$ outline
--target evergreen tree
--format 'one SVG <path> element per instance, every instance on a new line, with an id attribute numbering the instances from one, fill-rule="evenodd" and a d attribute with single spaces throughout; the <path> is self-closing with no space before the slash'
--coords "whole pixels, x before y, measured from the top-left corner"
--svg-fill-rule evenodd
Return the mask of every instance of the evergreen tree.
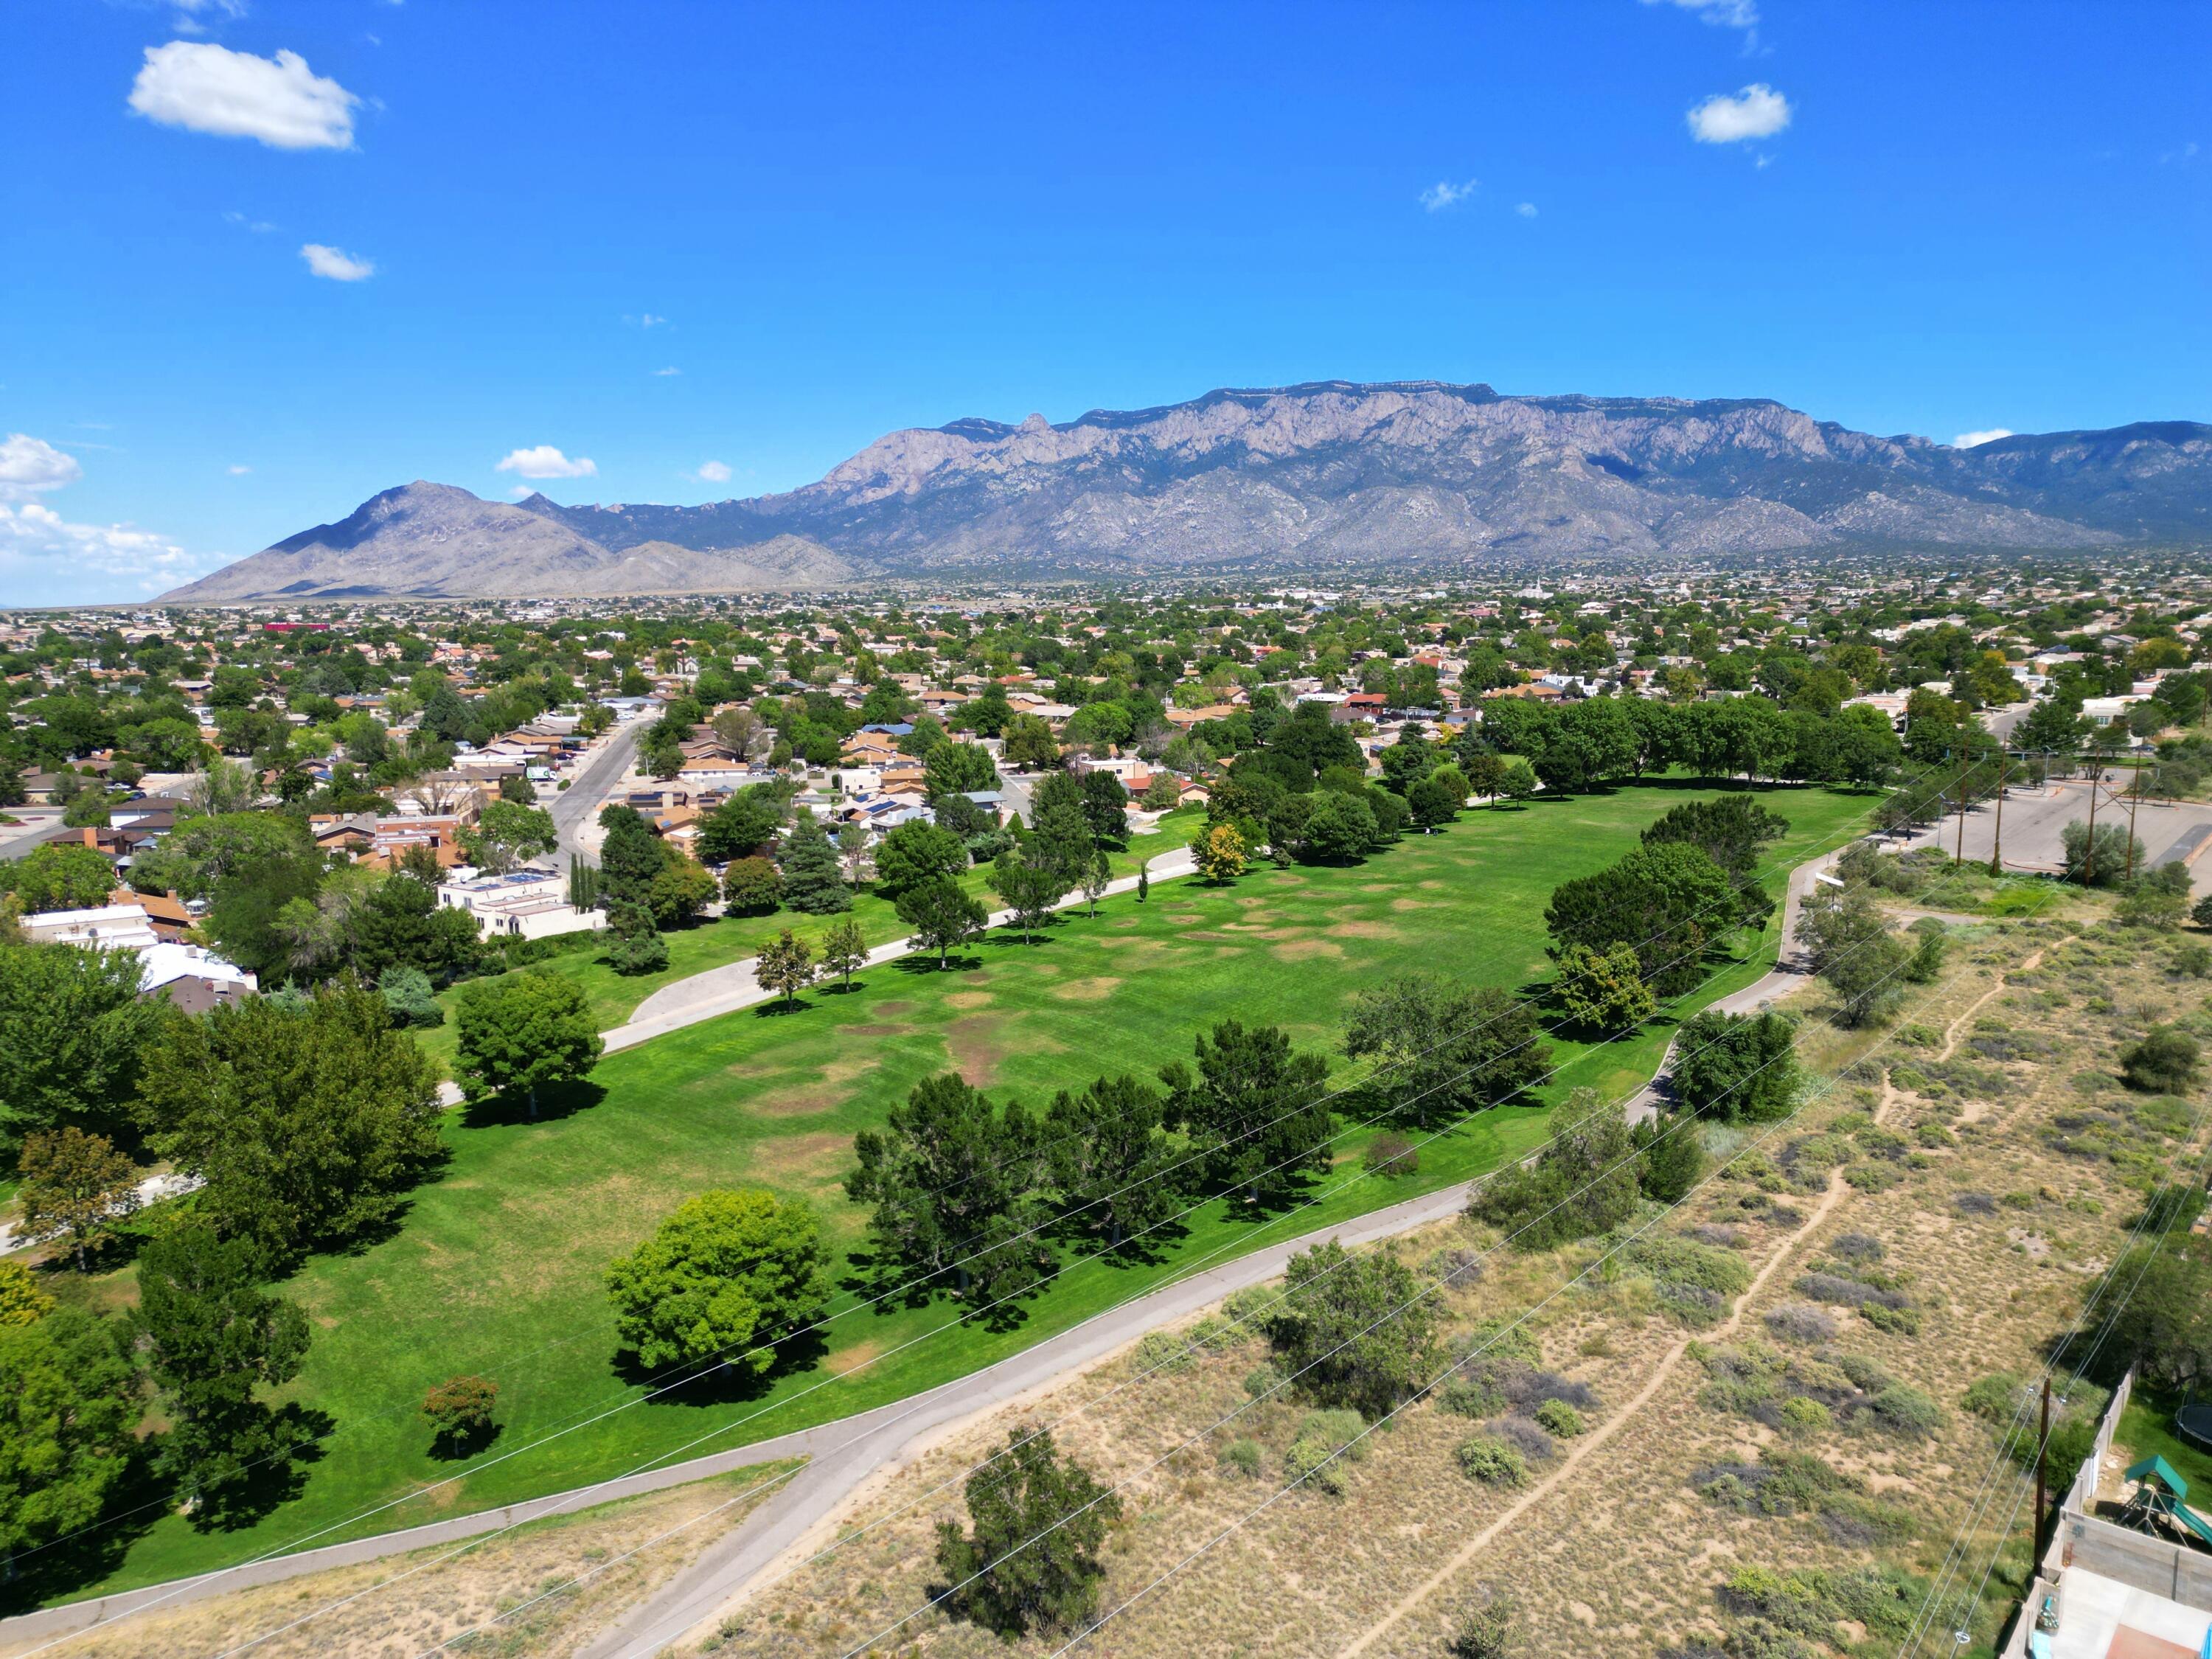
<path id="1" fill-rule="evenodd" d="M 1165 1119 L 1189 1136 L 1206 1185 L 1261 1206 L 1278 1202 L 1295 1192 L 1307 1173 L 1327 1169 L 1330 1162 L 1331 1115 L 1324 1099 L 1328 1065 L 1320 1054 L 1292 1052 L 1288 1036 L 1277 1027 L 1249 1027 L 1229 1018 L 1194 1039 L 1195 1074 L 1181 1060 L 1165 1066 L 1159 1074 L 1170 1094 Z"/>
<path id="2" fill-rule="evenodd" d="M 130 1321 L 172 1425 L 160 1443 L 159 1463 L 192 1499 L 196 1525 L 224 1525 L 249 1507 L 256 1466 L 286 1461 L 310 1438 L 295 1414 L 273 1413 L 256 1395 L 259 1388 L 281 1386 L 298 1373 L 309 1345 L 308 1322 L 297 1305 L 260 1291 L 264 1257 L 244 1237 L 222 1238 L 204 1221 L 192 1219 L 149 1243 L 139 1260 L 139 1303 Z"/>
<path id="3" fill-rule="evenodd" d="M 1033 1228 L 1042 1217 L 1036 1194 L 1046 1174 L 1036 1123 L 1017 1101 L 1000 1112 L 956 1073 L 946 1073 L 917 1085 L 904 1104 L 892 1108 L 882 1130 L 862 1130 L 854 1141 L 859 1167 L 844 1180 L 846 1194 L 856 1202 L 872 1205 L 870 1236 L 880 1276 L 891 1272 L 953 1276 L 957 1293 L 979 1308 L 1024 1293 L 1038 1284 L 1049 1259 Z"/>
<path id="4" fill-rule="evenodd" d="M 1060 1092 L 1044 1117 L 1044 1141 L 1064 1206 L 1074 1224 L 1112 1251 L 1171 1214 L 1181 1196 L 1180 1176 L 1164 1129 L 1164 1103 L 1158 1093 L 1130 1076 L 1098 1079 L 1080 1093 Z"/>
<path id="5" fill-rule="evenodd" d="M 817 817 L 802 810 L 783 837 L 781 852 L 784 903 L 794 910 L 817 915 L 841 913 L 851 908 L 851 890 L 845 882 L 837 851 Z"/>

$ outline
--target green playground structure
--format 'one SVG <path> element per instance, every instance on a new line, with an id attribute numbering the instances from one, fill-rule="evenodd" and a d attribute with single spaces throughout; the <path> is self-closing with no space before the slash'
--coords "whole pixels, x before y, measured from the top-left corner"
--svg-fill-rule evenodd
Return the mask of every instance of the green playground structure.
<path id="1" fill-rule="evenodd" d="M 2209 1547 L 2212 1547 L 2212 1522 L 2186 1505 L 2188 1482 L 2161 1457 L 2154 1455 L 2142 1459 L 2124 1471 L 2124 1479 L 2137 1484 L 2118 1516 L 2122 1522 L 2148 1532 L 2172 1531 Z"/>

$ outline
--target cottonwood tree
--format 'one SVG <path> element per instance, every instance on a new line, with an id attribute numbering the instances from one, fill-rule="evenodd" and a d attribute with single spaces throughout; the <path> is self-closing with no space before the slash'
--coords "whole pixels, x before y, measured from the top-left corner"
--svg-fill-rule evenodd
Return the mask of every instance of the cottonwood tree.
<path id="1" fill-rule="evenodd" d="M 782 885 L 781 874 L 773 862 L 763 857 L 748 855 L 732 859 L 724 870 L 722 890 L 727 915 L 755 915 L 772 914 L 781 906 Z"/>
<path id="2" fill-rule="evenodd" d="M 817 1218 L 805 1203 L 757 1189 L 708 1191 L 684 1202 L 638 1249 L 611 1262 L 605 1275 L 623 1345 L 653 1370 L 714 1359 L 750 1376 L 764 1375 L 774 1364 L 776 1343 L 805 1326 L 818 1311 L 826 1290 L 827 1253 Z"/>
<path id="3" fill-rule="evenodd" d="M 520 1094 L 526 1099 L 529 1118 L 537 1119 L 540 1089 L 580 1081 L 605 1052 L 581 986 L 564 975 L 534 970 L 472 981 L 463 988 L 458 1001 L 455 1071 L 465 1097 L 472 1103 Z"/>
<path id="4" fill-rule="evenodd" d="M 1058 1456 L 1048 1430 L 1024 1427 L 1009 1431 L 1007 1448 L 970 1474 L 964 1489 L 970 1529 L 949 1521 L 939 1523 L 936 1562 L 949 1583 L 932 1589 L 933 1601 L 951 1617 L 975 1624 L 1010 1640 L 1033 1632 L 1073 1632 L 1085 1627 L 1097 1616 L 1099 1584 L 1106 1571 L 1098 1554 L 1109 1530 L 1121 1516 L 1121 1499 L 1073 1458 Z"/>
<path id="5" fill-rule="evenodd" d="M 130 1326 L 172 1425 L 159 1443 L 158 1465 L 188 1494 L 198 1526 L 220 1525 L 236 1517 L 248 1502 L 248 1481 L 258 1467 L 289 1460 L 311 1437 L 296 1416 L 273 1412 L 258 1395 L 260 1389 L 281 1386 L 298 1374 L 310 1343 L 307 1321 L 297 1305 L 259 1289 L 267 1259 L 248 1237 L 222 1237 L 205 1222 L 192 1219 L 150 1242 L 139 1259 L 139 1301 Z"/>
<path id="6" fill-rule="evenodd" d="M 1637 848 L 1605 870 L 1564 883 L 1554 890 L 1545 915 L 1555 960 L 1579 944 L 1601 952 L 1625 942 L 1635 950 L 1644 981 L 1662 1000 L 1685 994 L 1702 981 L 1704 952 L 1714 938 L 1732 929 L 1741 918 L 1742 902 L 1729 878 L 1700 848 L 1684 842 L 1667 842 Z"/>
<path id="7" fill-rule="evenodd" d="M 1171 1062 L 1159 1074 L 1169 1092 L 1165 1120 L 1188 1135 L 1205 1185 L 1260 1206 L 1278 1202 L 1297 1190 L 1306 1175 L 1328 1167 L 1332 1121 L 1324 1097 L 1328 1065 L 1318 1054 L 1293 1052 L 1287 1035 L 1276 1027 L 1249 1027 L 1231 1018 L 1194 1038 L 1195 1073 L 1182 1061 Z"/>
<path id="8" fill-rule="evenodd" d="M 314 1245 L 343 1242 L 395 1216 L 410 1187 L 444 1156 L 434 1065 L 407 1033 L 395 1028 L 378 993 L 345 981 L 292 1004 L 262 996 L 217 1007 L 194 1019 L 172 1019 L 148 1052 L 140 1094 L 152 1145 L 181 1170 L 206 1180 L 196 1206 L 227 1234 L 245 1236 L 282 1261 Z"/>
<path id="9" fill-rule="evenodd" d="M 1788 833 L 1789 821 L 1764 806 L 1749 794 L 1738 793 L 1674 807 L 1644 829 L 1640 840 L 1646 848 L 1674 842 L 1699 848 L 1728 878 L 1740 901 L 1739 920 L 1745 926 L 1764 927 L 1776 903 L 1758 878 L 1758 866 L 1764 849 Z"/>
<path id="10" fill-rule="evenodd" d="M 876 858 L 878 890 L 894 900 L 913 888 L 933 879 L 955 878 L 968 867 L 969 859 L 963 842 L 951 830 L 917 818 L 893 828 L 878 848 Z"/>
<path id="11" fill-rule="evenodd" d="M 116 1139 L 132 1135 L 134 1102 L 144 1052 L 163 1022 L 161 1005 L 138 999 L 143 969 L 136 953 L 60 945 L 0 945 L 0 1128 L 11 1139 L 37 1130 L 73 1125 Z"/>
<path id="12" fill-rule="evenodd" d="M 35 1132 L 26 1138 L 19 1164 L 21 1231 L 33 1242 L 67 1237 L 80 1273 L 87 1270 L 89 1255 L 111 1237 L 112 1224 L 137 1207 L 139 1170 L 104 1136 L 66 1126 L 58 1130 Z"/>
<path id="13" fill-rule="evenodd" d="M 1581 943 L 1570 947 L 1560 959 L 1553 988 L 1569 1019 L 1587 1032 L 1625 1034 L 1653 1016 L 1657 1000 L 1641 977 L 1640 966 L 1632 946 L 1623 941 L 1601 952 Z"/>
<path id="14" fill-rule="evenodd" d="M 1448 1121 L 1461 1113 L 1504 1100 L 1547 1075 L 1552 1051 L 1528 1002 L 1498 987 L 1456 987 L 1430 975 L 1403 975 L 1358 995 L 1345 1038 L 1347 1057 L 1376 1059 L 1378 1066 L 1371 1086 L 1392 1099 L 1394 1121 L 1407 1126 Z"/>
<path id="15" fill-rule="evenodd" d="M 39 847 L 11 865 L 5 873 L 12 878 L 13 894 L 25 914 L 93 908 L 105 904 L 116 884 L 115 871 L 106 858 L 94 848 L 81 845 L 50 843 Z"/>
<path id="16" fill-rule="evenodd" d="M 53 1311 L 26 1322 L 0 1322 L 0 1554 L 12 1577 L 15 1556 L 90 1528 L 99 1521 L 131 1470 L 143 1406 L 135 1374 L 104 1322 L 74 1309 Z"/>
<path id="17" fill-rule="evenodd" d="M 474 865 L 493 873 L 507 873 L 533 855 L 552 851 L 557 841 L 550 811 L 501 798 L 485 805 L 476 825 L 463 828 L 459 839 Z"/>
<path id="18" fill-rule="evenodd" d="M 982 933 L 989 918 L 983 906 L 949 878 L 941 876 L 910 887 L 900 895 L 895 908 L 902 924 L 909 929 L 913 944 L 923 950 L 935 950 L 939 969 L 946 966 L 948 951 Z"/>

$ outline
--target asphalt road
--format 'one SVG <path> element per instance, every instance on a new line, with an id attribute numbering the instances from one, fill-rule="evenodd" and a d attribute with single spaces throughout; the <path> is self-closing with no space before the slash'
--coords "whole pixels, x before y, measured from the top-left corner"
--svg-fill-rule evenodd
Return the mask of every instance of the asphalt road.
<path id="1" fill-rule="evenodd" d="M 587 755 L 566 790 L 558 793 L 550 809 L 556 828 L 558 851 L 597 866 L 596 843 L 587 846 L 582 838 L 585 831 L 594 827 L 598 812 L 606 793 L 628 774 L 648 723 L 642 716 L 617 726 L 599 748 Z"/>
<path id="2" fill-rule="evenodd" d="M 2063 869 L 2062 836 L 2065 824 L 2089 817 L 2089 786 L 2085 779 L 2057 781 L 2039 788 L 2015 787 L 2007 790 L 2002 813 L 2002 856 L 2007 870 L 2058 873 Z M 2190 865 L 2198 893 L 2204 891 L 2212 865 L 2198 868 L 2198 856 L 2212 838 L 2212 804 L 2145 800 L 2136 808 L 2134 828 L 2149 866 L 2178 861 Z M 1971 862 L 1986 863 L 1997 840 L 1998 814 L 1994 800 L 1974 806 L 1965 814 L 1963 857 Z M 1914 847 L 1936 847 L 1948 854 L 1960 848 L 1960 819 L 1955 813 L 1913 834 L 1906 844 Z M 2110 783 L 2100 793 L 2096 813 L 2099 825 L 2128 823 L 2129 802 L 2115 799 Z"/>

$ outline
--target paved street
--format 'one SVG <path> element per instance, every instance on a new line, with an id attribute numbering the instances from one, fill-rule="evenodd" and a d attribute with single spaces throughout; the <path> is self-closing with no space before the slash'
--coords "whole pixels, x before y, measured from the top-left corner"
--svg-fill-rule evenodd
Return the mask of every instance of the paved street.
<path id="1" fill-rule="evenodd" d="M 2007 791 L 2002 811 L 2002 861 L 2008 871 L 2058 874 L 2064 866 L 2061 837 L 2065 823 L 2089 817 L 2089 785 L 2085 779 L 2057 781 L 2039 788 L 2015 787 Z M 2201 865 L 2199 855 L 2212 841 L 2212 804 L 2145 800 L 2135 811 L 2135 833 L 2151 866 L 2176 860 L 2190 864 L 2197 892 L 2204 892 L 2212 866 Z M 2000 824 L 1997 805 L 1993 800 L 1972 808 L 1965 816 L 1963 856 L 1969 861 L 1985 864 L 1996 842 Z M 1960 817 L 1954 813 L 1908 837 L 1904 845 L 1916 848 L 1934 846 L 1948 854 L 1960 847 Z M 2115 799 L 2109 784 L 2100 794 L 2096 811 L 2098 823 L 2127 823 L 2130 807 L 2125 799 Z"/>

